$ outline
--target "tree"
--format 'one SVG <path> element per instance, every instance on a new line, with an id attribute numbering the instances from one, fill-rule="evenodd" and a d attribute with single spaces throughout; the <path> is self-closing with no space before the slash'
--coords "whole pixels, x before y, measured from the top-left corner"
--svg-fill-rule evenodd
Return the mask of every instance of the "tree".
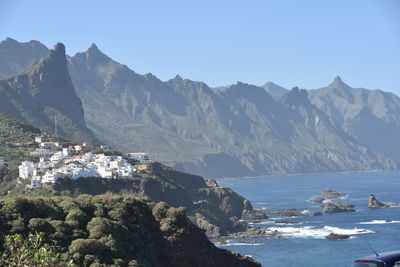
<path id="1" fill-rule="evenodd" d="M 72 263 L 66 263 L 61 256 L 54 248 L 44 242 L 44 233 L 36 233 L 34 234 L 29 234 L 28 238 L 24 238 L 21 234 L 9 235 L 5 236 L 4 251 L 0 255 L 0 266 L 30 266 L 34 267 L 57 266 L 72 266 Z"/>

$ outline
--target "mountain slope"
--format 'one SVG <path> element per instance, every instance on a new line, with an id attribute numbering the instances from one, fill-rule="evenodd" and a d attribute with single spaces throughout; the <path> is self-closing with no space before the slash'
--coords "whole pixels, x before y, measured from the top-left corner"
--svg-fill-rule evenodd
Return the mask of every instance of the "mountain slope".
<path id="1" fill-rule="evenodd" d="M 21 43 L 11 38 L 8 38 L 0 43 L 0 79 L 8 78 L 23 70 L 40 58 L 46 56 L 48 52 L 48 48 L 39 42 L 37 41 L 32 41 L 24 43 Z"/>
<path id="2" fill-rule="evenodd" d="M 81 100 L 77 96 L 68 71 L 64 45 L 59 43 L 49 52 L 47 56 L 38 60 L 32 65 L 24 71 L 12 77 L 0 81 L 0 110 L 6 112 L 39 128 L 54 129 L 55 120 L 57 120 L 58 133 L 63 136 L 76 140 L 94 140 L 93 134 L 86 126 Z"/>
<path id="3" fill-rule="evenodd" d="M 140 75 L 102 53 L 96 46 L 92 45 L 86 52 L 79 53 L 68 59 L 71 79 L 82 102 L 87 125 L 93 130 L 98 137 L 118 149 L 127 152 L 143 150 L 151 153 L 154 159 L 162 161 L 187 171 L 197 173 L 207 177 L 224 177 L 306 172 L 386 169 L 398 168 L 397 163 L 367 148 L 340 127 L 329 116 L 325 116 L 313 104 L 304 102 L 304 96 L 293 91 L 283 96 L 285 89 L 271 83 L 266 84 L 264 88 L 242 83 L 211 89 L 204 83 L 183 79 L 179 76 L 164 83 L 152 74 Z M 277 100 L 266 91 L 274 92 Z"/>
<path id="4" fill-rule="evenodd" d="M 384 92 L 380 90 L 369 90 L 362 88 L 353 88 L 343 82 L 340 77 L 337 77 L 329 86 L 319 89 L 309 91 L 310 98 L 312 102 L 325 113 L 333 119 L 337 125 L 350 135 L 354 137 L 358 142 L 397 160 L 400 161 L 400 152 L 398 148 L 400 145 L 400 115 L 400 98 L 392 93 Z"/>
<path id="5" fill-rule="evenodd" d="M 209 177 L 220 176 L 239 176 L 281 173 L 308 172 L 395 168 L 397 165 L 392 161 L 359 145 L 356 141 L 337 129 L 327 118 L 323 130 L 317 127 L 306 125 L 311 118 L 303 118 L 299 109 L 294 109 L 286 104 L 278 102 L 263 88 L 241 83 L 212 90 L 204 83 L 183 79 L 179 76 L 166 82 L 161 81 L 151 74 L 139 75 L 125 66 L 114 61 L 93 45 L 86 52 L 77 54 L 70 59 L 70 68 L 71 76 L 83 103 L 89 125 L 99 137 L 110 142 L 118 148 L 125 151 L 142 149 L 150 152 L 158 160 L 171 160 L 176 167 Z M 314 116 L 317 109 L 309 101 L 304 108 Z M 97 106 L 103 107 L 100 111 Z"/>

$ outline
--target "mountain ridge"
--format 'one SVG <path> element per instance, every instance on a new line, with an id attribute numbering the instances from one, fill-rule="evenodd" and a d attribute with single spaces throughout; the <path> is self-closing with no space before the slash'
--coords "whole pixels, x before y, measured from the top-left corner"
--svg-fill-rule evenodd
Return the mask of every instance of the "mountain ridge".
<path id="1" fill-rule="evenodd" d="M 100 139 L 123 151 L 145 150 L 151 153 L 155 159 L 168 163 L 182 169 L 209 177 L 244 176 L 306 172 L 389 169 L 398 168 L 398 163 L 364 146 L 351 132 L 347 131 L 321 107 L 305 99 L 312 96 L 296 95 L 279 86 L 280 97 L 270 95 L 266 88 L 239 82 L 233 85 L 216 88 L 210 88 L 203 82 L 190 81 L 179 76 L 164 82 L 151 74 L 140 75 L 104 54 L 96 45 L 92 45 L 87 51 L 68 57 L 69 71 L 77 93 L 82 101 L 87 124 Z M 344 82 L 339 77 L 334 83 Z M 297 101 L 302 105 L 292 105 Z M 268 86 L 276 85 L 268 82 Z"/>

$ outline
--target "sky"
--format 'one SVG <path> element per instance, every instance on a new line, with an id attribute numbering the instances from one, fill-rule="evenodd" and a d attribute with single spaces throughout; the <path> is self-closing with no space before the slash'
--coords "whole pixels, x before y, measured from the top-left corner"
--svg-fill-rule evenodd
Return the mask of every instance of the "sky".
<path id="1" fill-rule="evenodd" d="M 78 0 L 59 1 L 41 0 L 0 0 L 0 40 L 10 37 L 22 42 L 37 40 L 52 48 L 56 42 L 64 42 L 69 55 L 84 51 L 94 42 L 101 50 L 115 60 L 126 65 L 141 75 L 150 72 L 163 80 L 168 80 L 178 74 L 185 78 L 206 82 L 210 86 L 221 86 L 235 83 L 239 81 L 259 85 L 272 81 L 287 88 L 295 86 L 308 89 L 326 86 L 338 75 L 348 84 L 354 87 L 376 88 L 400 94 L 400 0 L 241 0 L 203 0 L 199 1 L 177 0 L 148 0 L 144 1 L 128 0 L 104 1 Z"/>

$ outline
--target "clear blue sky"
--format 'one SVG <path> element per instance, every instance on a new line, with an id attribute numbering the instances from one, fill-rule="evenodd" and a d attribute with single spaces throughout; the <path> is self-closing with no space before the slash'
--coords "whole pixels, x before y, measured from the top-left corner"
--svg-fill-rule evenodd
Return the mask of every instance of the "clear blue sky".
<path id="1" fill-rule="evenodd" d="M 98 1 L 0 0 L 0 40 L 8 36 L 21 41 L 38 40 L 50 47 L 59 40 L 65 44 L 70 55 L 87 49 L 93 42 L 108 55 L 141 74 L 151 72 L 164 81 L 179 74 L 185 78 L 204 81 L 211 86 L 227 85 L 239 81 L 260 85 L 268 81 L 273 81 L 287 88 L 297 85 L 303 88 L 317 88 L 328 84 L 338 74 L 350 85 L 357 87 L 375 88 L 400 93 L 400 0 L 241 0 L 212 0 L 190 1 L 186 0 L 134 1 Z"/>

